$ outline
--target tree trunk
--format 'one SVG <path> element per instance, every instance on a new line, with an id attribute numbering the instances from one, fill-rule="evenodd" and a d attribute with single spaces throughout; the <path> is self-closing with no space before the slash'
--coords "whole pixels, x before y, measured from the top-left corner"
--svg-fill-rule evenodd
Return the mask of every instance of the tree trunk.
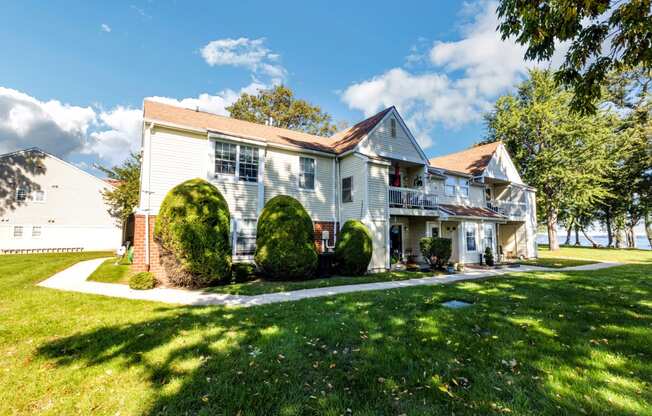
<path id="1" fill-rule="evenodd" d="M 605 214 L 606 214 L 605 220 L 606 224 L 607 236 L 607 247 L 612 247 L 613 245 L 612 225 L 611 222 L 611 215 L 610 211 L 607 210 Z"/>
<path id="2" fill-rule="evenodd" d="M 652 209 L 647 212 L 646 212 L 644 217 L 646 234 L 650 246 L 652 249 Z"/>
<path id="3" fill-rule="evenodd" d="M 592 238 L 591 236 L 587 234 L 584 228 L 582 227 L 581 229 L 582 233 L 585 237 L 591 244 L 593 248 L 598 248 L 599 246 Z"/>
<path id="4" fill-rule="evenodd" d="M 574 222 L 574 219 L 571 219 L 566 225 L 566 229 L 567 233 L 564 245 L 570 245 L 571 241 L 572 230 Z"/>
<path id="5" fill-rule="evenodd" d="M 628 226 L 627 229 L 627 236 L 628 248 L 636 248 L 636 235 L 634 226 Z"/>
<path id="6" fill-rule="evenodd" d="M 617 226 L 615 229 L 615 248 L 623 248 L 624 232 L 624 231 L 621 226 Z"/>
<path id="7" fill-rule="evenodd" d="M 557 210 L 554 208 L 549 208 L 547 216 L 547 228 L 549 247 L 550 251 L 555 251 L 559 250 L 559 244 L 557 234 Z"/>
<path id="8" fill-rule="evenodd" d="M 579 228 L 580 228 L 578 224 L 575 224 L 574 228 L 575 238 L 575 246 L 579 246 L 581 245 L 579 237 Z"/>

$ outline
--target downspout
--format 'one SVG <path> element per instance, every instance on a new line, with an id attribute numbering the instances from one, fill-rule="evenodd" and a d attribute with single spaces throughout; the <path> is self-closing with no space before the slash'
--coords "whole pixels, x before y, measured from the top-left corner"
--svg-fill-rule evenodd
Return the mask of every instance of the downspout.
<path id="1" fill-rule="evenodd" d="M 147 196 L 147 206 L 145 212 L 145 265 L 146 271 L 150 271 L 150 231 L 149 218 L 151 206 L 151 191 L 150 193 L 151 185 L 151 130 L 153 126 L 151 122 L 147 131 L 146 142 L 147 170 L 147 190 L 145 191 Z"/>
<path id="2" fill-rule="evenodd" d="M 337 198 L 337 194 L 336 190 L 337 188 L 336 157 L 332 158 L 332 168 L 333 190 L 332 194 L 333 200 L 333 244 L 337 243 L 337 235 L 338 219 Z"/>

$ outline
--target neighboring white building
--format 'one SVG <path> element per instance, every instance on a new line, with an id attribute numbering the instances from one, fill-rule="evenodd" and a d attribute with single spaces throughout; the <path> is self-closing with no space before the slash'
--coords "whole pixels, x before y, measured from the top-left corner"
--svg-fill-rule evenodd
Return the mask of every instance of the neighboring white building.
<path id="1" fill-rule="evenodd" d="M 227 200 L 232 218 L 234 259 L 250 259 L 255 248 L 256 221 L 266 201 L 279 194 L 290 195 L 301 202 L 314 221 L 316 246 L 322 250 L 326 230 L 328 235 L 325 246 L 332 247 L 341 224 L 350 219 L 361 219 L 373 233 L 373 255 L 370 270 L 383 270 L 389 268 L 391 257 L 419 256 L 419 239 L 433 233 L 453 239 L 453 262 L 478 263 L 486 245 L 509 256 L 536 257 L 535 239 L 536 217 L 534 190 L 523 183 L 501 142 L 478 146 L 445 158 L 428 159 L 393 106 L 331 137 L 319 137 L 295 131 L 262 125 L 145 100 L 140 204 L 135 217 L 135 263 L 137 268 L 159 270 L 157 246 L 152 241 L 151 232 L 162 200 L 172 187 L 190 178 L 205 178 L 216 186 Z"/>
<path id="2" fill-rule="evenodd" d="M 51 249 L 114 250 L 121 245 L 122 231 L 115 218 L 110 215 L 102 194 L 103 190 L 113 187 L 110 184 L 58 158 L 39 149 L 33 148 L 0 156 L 0 252 L 22 249 L 36 250 Z"/>

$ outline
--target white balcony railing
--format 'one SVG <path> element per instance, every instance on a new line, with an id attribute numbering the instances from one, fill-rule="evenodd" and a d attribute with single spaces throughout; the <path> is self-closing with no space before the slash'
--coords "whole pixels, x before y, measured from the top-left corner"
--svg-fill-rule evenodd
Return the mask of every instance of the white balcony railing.
<path id="1" fill-rule="evenodd" d="M 426 193 L 420 189 L 389 187 L 389 204 L 390 208 L 399 208 L 422 209 L 432 210 L 437 208 L 437 196 L 435 195 Z"/>
<path id="2" fill-rule="evenodd" d="M 526 216 L 526 204 L 523 202 L 517 202 L 497 200 L 492 200 L 487 202 L 487 207 L 493 211 L 502 215 L 509 217 L 516 217 L 520 218 Z"/>

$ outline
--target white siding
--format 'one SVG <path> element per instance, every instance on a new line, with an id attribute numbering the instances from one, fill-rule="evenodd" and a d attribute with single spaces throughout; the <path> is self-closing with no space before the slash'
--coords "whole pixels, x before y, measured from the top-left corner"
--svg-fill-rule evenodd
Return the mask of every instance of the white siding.
<path id="1" fill-rule="evenodd" d="M 433 179 L 427 186 L 429 192 L 438 195 L 438 202 L 443 204 L 458 205 L 481 207 L 485 207 L 485 203 L 484 186 L 479 184 L 475 184 L 468 178 L 460 176 L 448 175 L 459 181 L 464 180 L 469 180 L 469 193 L 468 197 L 457 193 L 457 189 L 455 195 L 451 196 L 446 195 L 445 190 L 445 181 L 442 179 Z"/>
<path id="2" fill-rule="evenodd" d="M 489 163 L 485 169 L 483 176 L 499 179 L 512 182 L 519 184 L 523 184 L 522 180 L 516 168 L 503 145 L 499 145 L 497 149 Z"/>
<path id="3" fill-rule="evenodd" d="M 407 131 L 403 129 L 401 124 L 398 119 L 395 119 L 396 125 L 396 137 L 391 136 L 390 126 L 391 120 L 395 116 L 391 115 L 384 119 L 369 136 L 360 143 L 359 149 L 361 153 L 372 156 L 380 156 L 419 163 L 423 162 L 421 155 L 411 140 Z"/>
<path id="4" fill-rule="evenodd" d="M 371 219 L 387 219 L 388 215 L 387 209 L 388 199 L 388 166 L 376 164 L 372 162 L 368 164 L 369 173 L 368 176 L 368 190 L 369 212 Z"/>
<path id="5" fill-rule="evenodd" d="M 105 182 L 58 159 L 36 151 L 20 153 L 0 159 L 0 175 L 32 191 L 44 191 L 44 199 L 41 203 L 30 199 L 19 203 L 15 202 L 15 186 L 8 189 L 0 189 L 0 249 L 82 248 L 86 250 L 113 250 L 121 245 L 122 232 L 117 220 L 108 213 L 108 208 L 101 193 L 109 187 Z M 13 238 L 13 226 L 23 226 L 23 238 Z M 35 226 L 41 228 L 40 236 L 32 238 L 32 231 Z M 43 169 L 34 169 L 35 163 L 40 165 Z"/>
<path id="6" fill-rule="evenodd" d="M 387 233 L 387 220 L 370 220 L 366 225 L 368 226 L 372 237 L 372 245 L 373 249 L 371 263 L 370 261 L 369 269 L 374 270 L 383 270 L 387 268 L 387 252 L 388 248 Z"/>
<path id="7" fill-rule="evenodd" d="M 332 221 L 335 217 L 335 203 L 333 199 L 333 159 L 312 154 L 268 148 L 266 153 L 264 177 L 265 191 L 265 200 L 267 201 L 277 195 L 289 195 L 300 201 L 314 221 Z M 315 159 L 315 190 L 299 189 L 300 160 L 301 156 Z"/>
<path id="8" fill-rule="evenodd" d="M 143 184 L 144 190 L 150 192 L 150 214 L 156 215 L 164 198 L 169 190 L 180 183 L 193 178 L 206 178 L 209 147 L 206 137 L 198 134 L 187 133 L 161 128 L 155 128 L 150 136 L 151 142 L 151 165 L 149 171 L 149 183 Z M 147 195 L 144 191 L 141 196 L 141 208 L 147 208 Z M 148 163 L 145 157 L 144 164 Z"/>
<path id="9" fill-rule="evenodd" d="M 250 183 L 220 180 L 212 178 L 211 183 L 215 185 L 220 191 L 226 200 L 232 216 L 237 218 L 246 219 L 254 219 L 258 217 L 257 207 L 258 197 L 258 183 Z"/>
<path id="10" fill-rule="evenodd" d="M 354 155 L 349 155 L 340 160 L 340 183 L 343 178 L 351 176 L 353 179 L 353 202 L 341 202 L 341 219 L 342 224 L 350 219 L 360 219 L 364 218 L 366 206 L 365 193 L 366 186 L 365 179 L 365 170 L 366 162 L 361 158 Z M 339 195 L 340 200 L 341 201 L 341 195 Z"/>

